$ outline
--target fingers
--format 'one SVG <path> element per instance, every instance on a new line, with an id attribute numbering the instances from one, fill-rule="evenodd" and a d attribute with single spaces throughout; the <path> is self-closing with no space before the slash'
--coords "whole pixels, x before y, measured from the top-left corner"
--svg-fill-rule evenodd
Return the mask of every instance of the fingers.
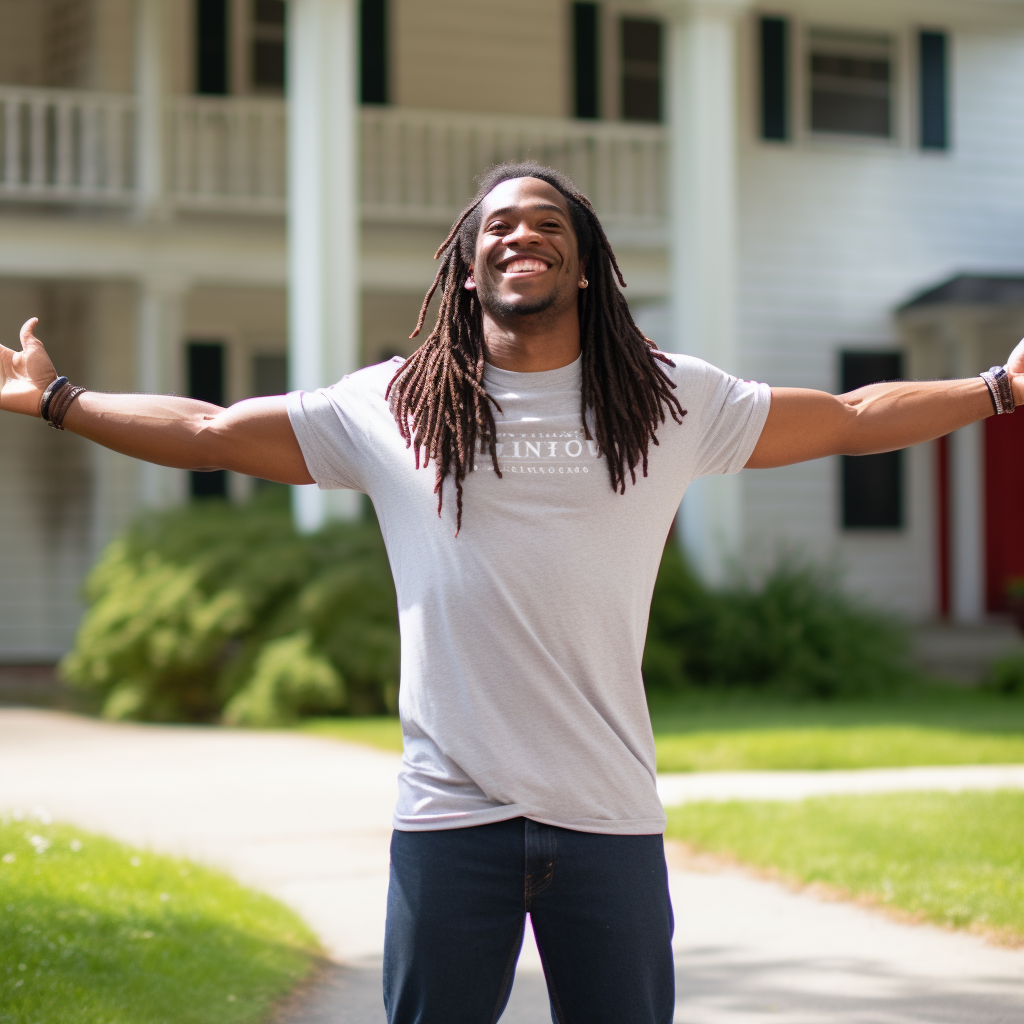
<path id="1" fill-rule="evenodd" d="M 19 335 L 23 350 L 27 348 L 32 344 L 41 344 L 34 334 L 34 329 L 39 321 L 37 317 L 32 317 L 21 327 Z"/>
<path id="2" fill-rule="evenodd" d="M 1005 367 L 1010 373 L 1019 373 L 1024 372 L 1024 339 L 1017 344 L 1011 353 Z"/>

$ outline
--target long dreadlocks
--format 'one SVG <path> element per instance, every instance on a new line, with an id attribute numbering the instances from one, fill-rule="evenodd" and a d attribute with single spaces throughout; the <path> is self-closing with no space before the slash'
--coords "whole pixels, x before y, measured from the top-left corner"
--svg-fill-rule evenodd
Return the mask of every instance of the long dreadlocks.
<path id="1" fill-rule="evenodd" d="M 464 479 L 473 470 L 476 451 L 488 451 L 496 474 L 501 476 L 496 447 L 496 429 L 492 406 L 502 410 L 484 388 L 485 353 L 481 307 L 476 291 L 463 287 L 474 261 L 483 199 L 502 181 L 526 177 L 544 180 L 567 199 L 581 262 L 585 261 L 590 287 L 579 290 L 578 305 L 582 354 L 581 417 L 586 438 L 595 442 L 605 458 L 613 490 L 624 495 L 627 474 L 635 485 L 637 464 L 647 476 L 649 443 L 659 444 L 655 432 L 666 419 L 666 410 L 680 424 L 685 413 L 673 392 L 675 385 L 658 364 L 674 365 L 637 327 L 617 283 L 626 285 L 609 242 L 590 202 L 563 173 L 532 162 L 508 162 L 492 168 L 482 179 L 476 196 L 463 210 L 434 257 L 442 262 L 421 307 L 413 338 L 421 331 L 432 296 L 442 289 L 437 323 L 426 340 L 397 371 L 386 390 L 400 433 L 414 450 L 416 467 L 435 461 L 439 516 L 441 512 L 445 477 L 455 478 L 458 534 L 462 520 Z M 587 413 L 592 416 L 595 437 L 591 433 Z"/>

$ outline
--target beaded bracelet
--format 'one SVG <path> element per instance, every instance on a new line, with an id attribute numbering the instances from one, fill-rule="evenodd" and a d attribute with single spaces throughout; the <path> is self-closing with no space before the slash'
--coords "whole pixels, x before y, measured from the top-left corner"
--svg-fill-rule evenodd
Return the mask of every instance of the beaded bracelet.
<path id="1" fill-rule="evenodd" d="M 981 376 L 985 381 L 988 387 L 995 412 L 998 415 L 1013 413 L 1015 409 L 1015 402 L 1009 377 L 1004 366 L 993 366 L 987 371 L 982 372 Z"/>

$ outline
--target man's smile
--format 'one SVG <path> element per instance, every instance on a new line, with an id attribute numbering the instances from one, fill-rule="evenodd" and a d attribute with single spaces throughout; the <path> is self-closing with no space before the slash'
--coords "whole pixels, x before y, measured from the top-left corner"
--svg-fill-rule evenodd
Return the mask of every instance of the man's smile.
<path id="1" fill-rule="evenodd" d="M 506 275 L 524 275 L 543 272 L 550 268 L 550 262 L 543 258 L 536 256 L 528 256 L 516 255 L 499 262 L 497 268 Z"/>

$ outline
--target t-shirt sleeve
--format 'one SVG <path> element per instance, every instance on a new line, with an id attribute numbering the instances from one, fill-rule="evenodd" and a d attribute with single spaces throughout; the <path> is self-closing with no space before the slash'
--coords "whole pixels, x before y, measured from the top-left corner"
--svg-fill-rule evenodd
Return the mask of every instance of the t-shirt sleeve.
<path id="1" fill-rule="evenodd" d="M 358 389 L 346 378 L 332 387 L 311 392 L 298 391 L 287 394 L 288 415 L 310 474 L 321 489 L 351 489 L 365 492 L 364 469 L 367 450 L 364 403 Z"/>
<path id="2" fill-rule="evenodd" d="M 769 385 L 738 379 L 705 362 L 705 382 L 702 396 L 700 437 L 695 465 L 697 476 L 735 473 L 741 470 L 749 459 L 760 436 L 770 408 L 771 392 Z"/>

